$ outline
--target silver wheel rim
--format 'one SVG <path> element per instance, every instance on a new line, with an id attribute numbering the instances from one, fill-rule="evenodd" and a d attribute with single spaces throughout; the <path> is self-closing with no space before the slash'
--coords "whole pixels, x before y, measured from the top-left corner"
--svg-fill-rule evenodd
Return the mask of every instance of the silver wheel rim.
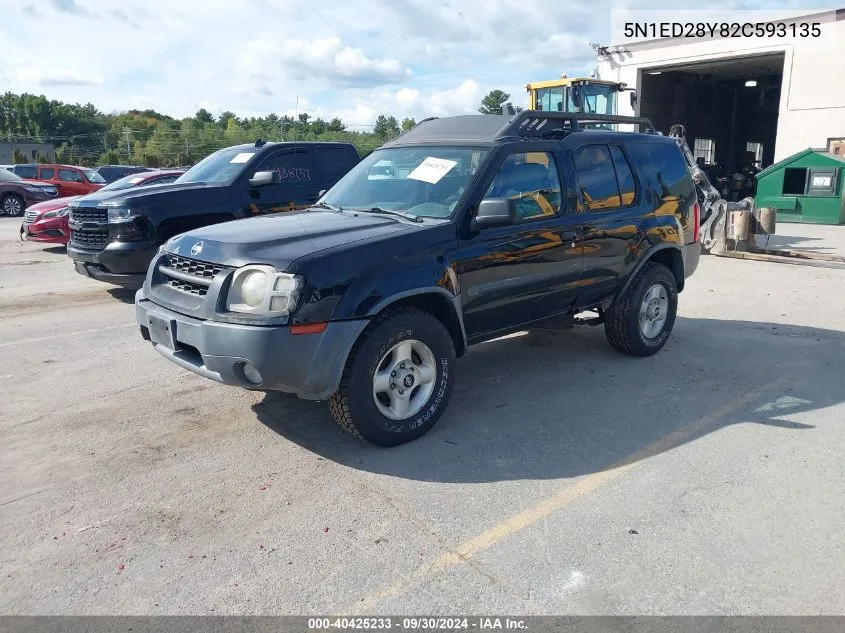
<path id="1" fill-rule="evenodd" d="M 404 420 L 418 413 L 426 404 L 434 390 L 436 375 L 436 366 L 434 354 L 426 344 L 416 340 L 405 340 L 393 346 L 381 359 L 373 376 L 373 399 L 379 411 L 391 420 Z"/>
<path id="2" fill-rule="evenodd" d="M 20 212 L 21 205 L 19 200 L 15 198 L 10 196 L 5 201 L 4 206 L 4 210 L 7 215 L 13 216 L 17 216 Z"/>
<path id="3" fill-rule="evenodd" d="M 669 307 L 668 293 L 662 284 L 654 284 L 647 290 L 642 301 L 639 313 L 639 324 L 640 330 L 644 337 L 648 339 L 652 339 L 658 336 L 662 331 L 668 317 Z"/>

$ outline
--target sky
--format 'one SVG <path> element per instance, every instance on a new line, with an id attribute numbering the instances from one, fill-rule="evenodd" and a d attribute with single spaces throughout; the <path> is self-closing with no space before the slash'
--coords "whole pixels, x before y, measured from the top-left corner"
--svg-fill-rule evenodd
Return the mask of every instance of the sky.
<path id="1" fill-rule="evenodd" d="M 150 108 L 175 117 L 191 116 L 202 107 L 216 115 L 228 109 L 241 117 L 308 112 L 312 117 L 339 118 L 350 126 L 369 127 L 380 113 L 419 118 L 476 112 L 484 95 L 495 88 L 510 93 L 513 104 L 525 105 L 525 83 L 590 72 L 596 64 L 591 43 L 609 44 L 611 9 L 658 9 L 678 6 L 670 0 L 642 3 L 631 0 L 0 0 L 0 41 L 4 42 L 0 76 L 0 91 L 29 92 L 68 102 L 92 103 L 105 113 Z M 712 0 L 705 5 L 711 9 L 818 8 L 820 4 L 794 0 Z"/>

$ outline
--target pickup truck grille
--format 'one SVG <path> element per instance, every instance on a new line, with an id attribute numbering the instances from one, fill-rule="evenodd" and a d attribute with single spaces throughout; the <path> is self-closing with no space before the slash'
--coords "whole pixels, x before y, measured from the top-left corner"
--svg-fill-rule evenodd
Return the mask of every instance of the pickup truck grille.
<path id="1" fill-rule="evenodd" d="M 166 280 L 166 285 L 180 291 L 197 296 L 204 297 L 215 276 L 222 271 L 223 267 L 219 265 L 186 258 L 177 255 L 169 254 L 162 259 L 159 265 L 158 270 Z"/>
<path id="2" fill-rule="evenodd" d="M 70 240 L 71 245 L 77 247 L 89 250 L 101 250 L 105 248 L 109 241 L 109 236 L 108 232 L 84 232 L 72 230 Z"/>
<path id="3" fill-rule="evenodd" d="M 102 209 L 87 207 L 77 207 L 72 210 L 71 215 L 73 221 L 81 223 L 89 222 L 93 222 L 105 224 L 108 222 L 108 212 L 106 209 Z"/>
<path id="4" fill-rule="evenodd" d="M 25 212 L 24 221 L 26 223 L 34 223 L 38 216 L 38 212 L 36 211 L 27 211 Z"/>

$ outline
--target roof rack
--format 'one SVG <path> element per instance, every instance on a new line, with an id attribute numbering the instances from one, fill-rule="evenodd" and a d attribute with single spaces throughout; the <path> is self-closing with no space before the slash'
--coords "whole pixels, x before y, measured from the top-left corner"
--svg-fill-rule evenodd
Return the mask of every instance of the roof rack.
<path id="1" fill-rule="evenodd" d="M 511 136 L 544 138 L 561 134 L 580 131 L 582 123 L 618 123 L 635 124 L 646 128 L 646 133 L 656 133 L 654 126 L 648 118 L 613 115 L 582 113 L 559 112 L 532 110 L 523 110 L 515 115 L 496 135 L 497 139 Z"/>

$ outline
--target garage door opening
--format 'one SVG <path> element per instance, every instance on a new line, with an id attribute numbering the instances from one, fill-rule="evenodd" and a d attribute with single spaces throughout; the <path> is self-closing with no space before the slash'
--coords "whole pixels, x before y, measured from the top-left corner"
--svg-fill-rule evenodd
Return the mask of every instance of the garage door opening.
<path id="1" fill-rule="evenodd" d="M 642 70 L 638 90 L 639 114 L 650 119 L 657 129 L 667 135 L 672 124 L 685 124 L 688 144 L 713 179 L 727 176 L 737 169 L 743 160 L 751 160 L 761 169 L 773 164 L 784 61 L 784 53 L 779 53 L 709 61 L 701 63 Z"/>

